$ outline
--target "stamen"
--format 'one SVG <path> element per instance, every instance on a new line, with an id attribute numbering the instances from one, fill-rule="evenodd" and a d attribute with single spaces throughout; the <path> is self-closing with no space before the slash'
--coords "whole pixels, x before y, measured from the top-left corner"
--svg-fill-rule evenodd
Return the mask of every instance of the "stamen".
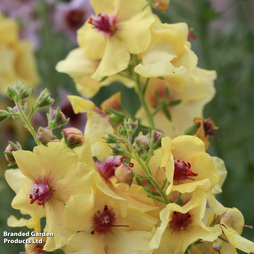
<path id="1" fill-rule="evenodd" d="M 88 23 L 94 26 L 94 29 L 102 33 L 108 37 L 110 37 L 115 34 L 115 33 L 117 30 L 117 21 L 116 17 L 112 17 L 110 18 L 104 13 L 99 13 L 97 16 L 93 15 L 89 18 Z"/>
<path id="2" fill-rule="evenodd" d="M 254 227 L 250 225 L 243 225 L 243 227 L 251 229 Z"/>
<path id="3" fill-rule="evenodd" d="M 34 183 L 34 184 L 31 189 L 29 193 L 30 203 L 31 204 L 33 204 L 36 200 L 38 205 L 42 205 L 44 206 L 46 202 L 50 199 L 53 194 L 54 191 L 52 189 L 48 184 L 42 183 Z"/>
<path id="4" fill-rule="evenodd" d="M 195 180 L 192 178 L 198 176 L 198 173 L 196 173 L 192 172 L 191 167 L 191 163 L 185 161 L 179 160 L 175 160 L 174 163 L 175 168 L 174 173 L 174 180 L 178 182 L 188 179 L 191 180 Z"/>
<path id="5" fill-rule="evenodd" d="M 95 227 L 94 230 L 90 231 L 93 236 L 97 231 L 99 235 L 100 234 L 110 232 L 112 227 L 130 227 L 127 225 L 116 225 L 114 224 L 116 221 L 114 210 L 106 205 L 105 204 L 103 211 L 99 211 L 99 209 L 95 214 L 93 218 L 93 223 Z"/>

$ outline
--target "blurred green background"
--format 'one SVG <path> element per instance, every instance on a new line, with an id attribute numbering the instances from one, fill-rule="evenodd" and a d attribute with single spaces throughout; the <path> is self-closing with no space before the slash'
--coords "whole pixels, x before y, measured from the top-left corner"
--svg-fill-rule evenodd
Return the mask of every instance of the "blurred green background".
<path id="1" fill-rule="evenodd" d="M 172 0 L 166 13 L 155 11 L 161 18 L 163 22 L 173 23 L 180 22 L 186 22 L 192 29 L 197 38 L 191 41 L 193 49 L 199 59 L 198 66 L 207 69 L 216 70 L 218 77 L 215 83 L 217 93 L 214 99 L 206 106 L 204 114 L 205 118 L 210 117 L 219 128 L 216 133 L 220 141 L 212 141 L 212 145 L 208 151 L 211 155 L 218 156 L 224 160 L 229 174 L 223 186 L 223 193 L 218 197 L 225 207 L 236 207 L 243 213 L 246 225 L 254 225 L 254 112 L 254 29 L 254 0 Z M 48 21 L 44 19 L 44 25 L 40 32 L 42 40 L 42 46 L 36 53 L 38 68 L 42 78 L 41 86 L 49 88 L 54 97 L 58 94 L 56 87 L 63 87 L 71 94 L 77 94 L 73 81 L 66 75 L 55 72 L 54 67 L 58 61 L 65 58 L 67 54 L 74 46 L 63 34 L 53 32 Z M 11 229 L 5 224 L 10 213 L 20 217 L 19 212 L 11 208 L 10 201 L 14 195 L 2 176 L 0 182 L 0 232 Z M 123 104 L 133 115 L 137 109 L 140 103 L 133 103 L 134 92 L 116 83 L 103 89 L 92 100 L 98 105 L 112 94 L 120 89 L 122 92 Z M 15 253 L 24 249 L 23 245 L 3 245 L 3 237 L 1 233 L 0 238 L 0 254 Z M 243 236 L 254 241 L 254 230 L 244 229 Z M 4 141 L 0 147 L 2 151 L 8 144 Z M 1 176 L 4 174 L 5 166 L 1 166 Z M 28 149 L 31 141 L 27 140 Z M 20 231 L 20 227 L 15 230 Z"/>

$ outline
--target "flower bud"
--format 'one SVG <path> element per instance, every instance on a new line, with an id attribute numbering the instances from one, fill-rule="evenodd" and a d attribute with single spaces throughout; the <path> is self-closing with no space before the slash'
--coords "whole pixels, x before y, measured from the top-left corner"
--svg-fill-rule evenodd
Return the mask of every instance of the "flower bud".
<path id="1" fill-rule="evenodd" d="M 166 136 L 162 133 L 158 131 L 153 131 L 152 134 L 152 149 L 155 150 L 161 147 L 161 139 Z"/>
<path id="2" fill-rule="evenodd" d="M 14 88 L 10 87 L 8 87 L 7 92 L 7 97 L 12 100 L 15 101 L 16 101 L 17 97 L 17 94 Z"/>
<path id="3" fill-rule="evenodd" d="M 39 140 L 40 141 L 44 144 L 46 144 L 52 140 L 53 139 L 53 135 L 52 131 L 48 128 L 42 128 L 40 127 L 38 131 L 37 137 Z"/>
<path id="4" fill-rule="evenodd" d="M 75 148 L 73 147 L 81 146 L 83 143 L 83 133 L 79 130 L 75 128 L 71 127 L 70 128 L 66 128 L 62 130 L 62 134 L 65 142 L 70 148 Z"/>
<path id="5" fill-rule="evenodd" d="M 108 135 L 107 136 L 102 138 L 104 139 L 106 143 L 116 143 L 118 141 L 118 137 L 115 135 L 111 133 L 107 132 L 104 133 Z"/>
<path id="6" fill-rule="evenodd" d="M 8 112 L 4 110 L 0 110 L 0 122 L 1 122 L 9 118 L 9 116 Z"/>
<path id="7" fill-rule="evenodd" d="M 108 145 L 112 150 L 113 154 L 116 155 L 124 155 L 126 151 L 126 149 L 120 144 L 118 145 Z"/>
<path id="8" fill-rule="evenodd" d="M 61 110 L 58 114 L 58 110 L 52 110 L 52 119 L 56 119 L 57 122 L 64 121 L 66 120 L 66 118 L 63 112 Z"/>
<path id="9" fill-rule="evenodd" d="M 51 98 L 50 95 L 49 91 L 46 89 L 44 89 L 40 94 L 36 101 L 36 104 L 38 108 L 42 108 L 43 107 L 52 105 L 54 103 L 54 99 Z"/>
<path id="10" fill-rule="evenodd" d="M 133 122 L 131 118 L 127 119 L 129 120 L 124 119 L 124 126 L 127 131 L 128 136 L 129 135 L 132 135 L 136 130 L 138 126 L 138 121 Z"/>
<path id="11" fill-rule="evenodd" d="M 115 169 L 115 175 L 117 182 L 121 183 L 125 183 L 129 185 L 131 184 L 133 177 L 133 173 L 130 169 L 130 168 L 123 164 L 120 165 L 120 166 Z"/>
<path id="12" fill-rule="evenodd" d="M 18 92 L 19 98 L 20 99 L 22 100 L 27 98 L 30 97 L 30 96 L 32 92 L 32 88 L 27 85 L 23 84 L 20 88 Z"/>
<path id="13" fill-rule="evenodd" d="M 149 146 L 149 141 L 148 137 L 144 135 L 139 135 L 141 136 L 138 136 L 136 141 L 137 145 L 141 147 L 141 148 Z"/>
<path id="14" fill-rule="evenodd" d="M 14 165 L 15 164 L 15 160 L 12 154 L 12 152 L 17 151 L 22 149 L 22 148 L 19 142 L 16 143 L 18 144 L 12 143 L 14 142 L 9 141 L 9 143 L 4 152 L 6 160 L 10 163 L 9 164 L 8 166 Z"/>
<path id="15" fill-rule="evenodd" d="M 7 162 L 11 163 L 12 162 L 15 160 L 12 154 L 12 152 L 16 151 L 9 143 L 5 150 L 4 155 L 5 153 L 5 157 L 7 161 Z"/>

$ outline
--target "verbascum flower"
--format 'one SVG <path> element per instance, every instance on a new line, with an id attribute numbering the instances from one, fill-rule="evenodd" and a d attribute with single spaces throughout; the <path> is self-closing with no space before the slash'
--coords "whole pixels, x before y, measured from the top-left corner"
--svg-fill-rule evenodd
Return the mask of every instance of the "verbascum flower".
<path id="1" fill-rule="evenodd" d="M 128 202 L 112 192 L 106 193 L 97 188 L 87 189 L 87 194 L 74 195 L 70 198 L 65 207 L 64 215 L 66 224 L 74 230 L 80 232 L 71 236 L 64 248 L 65 254 L 78 253 L 83 253 L 87 252 L 92 253 L 109 253 L 107 254 L 124 253 L 128 254 L 137 253 L 153 253 L 147 247 L 152 235 L 150 231 L 157 221 L 156 219 L 149 215 L 130 208 L 128 208 Z"/>
<path id="2" fill-rule="evenodd" d="M 6 92 L 7 88 L 13 85 L 17 81 L 22 81 L 29 84 L 31 86 L 33 86 L 39 82 L 39 76 L 37 71 L 35 59 L 32 52 L 32 47 L 29 41 L 23 40 L 18 40 L 18 26 L 15 20 L 4 17 L 0 12 L 0 60 L 0 92 Z"/>
<path id="3" fill-rule="evenodd" d="M 98 67 L 91 77 L 97 80 L 101 80 L 103 77 L 115 74 L 127 68 L 130 58 L 130 54 L 138 54 L 146 50 L 151 40 L 151 33 L 149 28 L 154 21 L 153 15 L 149 6 L 145 7 L 147 3 L 145 0 L 131 0 L 127 2 L 124 0 L 107 0 L 102 2 L 100 1 L 92 0 L 91 4 L 97 15 L 90 18 L 83 27 L 78 30 L 78 42 L 86 57 L 93 60 L 101 60 Z"/>
<path id="4" fill-rule="evenodd" d="M 169 204 L 160 212 L 160 216 L 161 224 L 156 230 L 155 234 L 153 238 L 149 244 L 149 248 L 154 249 L 154 254 L 180 254 L 184 253 L 188 246 L 196 241 L 200 239 L 211 242 L 215 240 L 221 233 L 221 228 L 217 225 L 213 227 L 206 227 L 202 220 L 203 219 L 206 205 L 205 193 L 203 191 L 199 191 L 194 194 L 190 201 L 183 206 L 182 207 L 174 203 Z"/>
<path id="5" fill-rule="evenodd" d="M 244 224 L 244 218 L 242 214 L 238 209 L 234 208 L 230 209 L 231 208 L 227 208 L 225 213 L 223 215 L 219 216 L 219 222 L 220 224 L 225 237 L 229 244 L 238 249 L 244 252 L 249 253 L 253 252 L 254 250 L 254 243 L 241 236 L 242 231 Z M 229 248 L 227 243 L 223 243 L 222 249 L 223 248 Z"/>
<path id="6" fill-rule="evenodd" d="M 166 193 L 168 194 L 172 191 L 178 191 L 181 193 L 190 193 L 197 189 L 201 189 L 206 192 L 212 189 L 219 182 L 219 178 L 215 164 L 213 160 L 209 154 L 205 153 L 205 145 L 199 138 L 192 136 L 185 135 L 177 137 L 172 140 L 168 137 L 162 138 L 162 161 L 167 164 L 165 166 L 166 175 L 168 180 L 171 184 L 167 187 Z"/>
<path id="7" fill-rule="evenodd" d="M 91 141 L 92 147 L 92 155 L 97 157 L 101 162 L 105 157 L 111 153 L 111 149 L 108 146 L 104 141 L 102 137 L 104 136 L 104 132 L 115 133 L 114 129 L 108 115 L 103 111 L 97 107 L 96 107 L 94 103 L 90 101 L 77 96 L 68 96 L 69 99 L 72 105 L 73 109 L 76 114 L 87 112 L 87 121 L 84 133 L 89 135 Z M 106 102 L 101 105 L 105 110 L 109 107 L 115 109 L 119 109 L 120 105 L 120 92 L 108 98 Z"/>
<path id="8" fill-rule="evenodd" d="M 189 85 L 190 73 L 196 67 L 197 63 L 197 57 L 191 49 L 190 50 L 191 46 L 189 42 L 187 42 L 188 28 L 187 24 L 183 23 L 171 24 L 162 24 L 158 17 L 154 15 L 155 19 L 155 22 L 152 27 L 152 41 L 147 50 L 139 55 L 142 59 L 142 63 L 138 65 L 133 70 L 143 77 L 163 77 L 176 91 L 181 91 Z"/>
<path id="9" fill-rule="evenodd" d="M 193 120 L 195 117 L 202 116 L 204 106 L 215 96 L 214 81 L 216 74 L 214 71 L 208 71 L 197 67 L 190 73 L 190 84 L 181 92 L 175 90 L 167 80 L 163 80 L 159 78 L 150 78 L 145 95 L 145 100 L 151 113 L 155 113 L 156 109 L 159 105 L 159 102 L 156 96 L 156 92 L 161 100 L 165 97 L 167 89 L 169 91 L 169 95 L 166 101 L 169 105 L 165 109 L 171 117 L 171 121 L 166 117 L 165 112 L 160 108 L 154 117 L 154 121 L 155 127 L 166 135 L 172 138 L 183 134 L 189 127 L 193 125 Z M 142 106 L 136 114 L 136 118 L 140 119 L 142 124 L 149 125 L 144 108 Z M 170 105 L 170 102 L 178 101 L 180 100 L 178 104 L 174 105 L 175 104 Z"/>
<path id="10" fill-rule="evenodd" d="M 32 212 L 41 216 L 46 215 L 46 224 L 45 231 L 53 233 L 55 237 L 48 237 L 45 245 L 44 250 L 50 251 L 62 247 L 66 242 L 69 236 L 75 232 L 65 226 L 63 219 L 63 213 L 64 205 L 72 194 L 81 193 L 84 189 L 84 183 L 88 178 L 88 182 L 93 183 L 95 169 L 84 163 L 79 162 L 79 158 L 76 153 L 61 142 L 56 142 L 54 143 L 49 143 L 47 147 L 41 145 L 34 148 L 33 152 L 21 150 L 13 153 L 17 164 L 20 170 L 25 177 L 21 180 L 22 184 L 22 188 L 15 197 L 12 202 L 12 207 L 14 208 Z M 9 181 L 13 183 L 14 179 Z"/>
<path id="11" fill-rule="evenodd" d="M 96 70 L 100 63 L 100 60 L 92 60 L 86 57 L 85 56 L 82 48 L 76 48 L 70 52 L 67 56 L 65 60 L 62 60 L 57 63 L 56 67 L 56 71 L 66 73 L 72 77 L 78 92 L 83 96 L 87 98 L 93 97 L 99 90 L 102 86 L 106 86 L 115 81 L 120 81 L 126 86 L 130 88 L 134 87 L 135 85 L 133 81 L 127 78 L 123 77 L 119 75 L 115 75 L 111 76 L 100 82 L 92 78 L 91 77 Z"/>

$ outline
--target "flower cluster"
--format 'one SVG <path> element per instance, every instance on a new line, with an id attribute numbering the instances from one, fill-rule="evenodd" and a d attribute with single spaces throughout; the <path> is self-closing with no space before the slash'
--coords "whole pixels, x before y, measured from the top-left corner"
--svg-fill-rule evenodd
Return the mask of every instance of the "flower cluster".
<path id="1" fill-rule="evenodd" d="M 29 121 L 36 110 L 54 104 L 47 88 L 41 93 L 30 110 L 25 101 L 31 94 L 31 88 L 23 83 L 17 82 L 12 87 L 8 83 L 7 97 L 15 103 L 16 110 L 9 108 L 0 111 L 0 121 L 11 117 L 19 120 L 32 135 L 36 143 L 33 151 L 23 150 L 20 144 L 11 142 L 4 153 L 11 166 L 17 164 L 17 168 L 6 170 L 5 179 L 16 194 L 12 202 L 12 207 L 32 217 L 28 220 L 23 219 L 17 220 L 13 215 L 8 218 L 8 226 L 25 226 L 41 233 L 41 218 L 46 217 L 45 232 L 52 233 L 54 237 L 46 235 L 40 245 L 26 246 L 27 253 L 39 253 L 61 249 L 67 254 L 81 253 L 122 254 L 140 253 L 145 254 L 173 254 L 236 253 L 237 248 L 247 253 L 254 252 L 254 243 L 240 236 L 244 226 L 244 217 L 238 209 L 224 207 L 215 197 L 220 193 L 227 174 L 223 159 L 211 156 L 206 152 L 210 144 L 208 139 L 210 135 L 218 139 L 214 132 L 217 128 L 211 119 L 202 119 L 203 108 L 215 95 L 214 81 L 216 77 L 215 71 L 210 71 L 197 67 L 197 58 L 188 39 L 189 29 L 186 23 L 168 24 L 162 23 L 152 11 L 152 5 L 164 11 L 169 1 L 123 0 L 90 0 L 94 13 L 77 32 L 77 36 L 79 47 L 70 52 L 66 59 L 59 62 L 56 67 L 57 71 L 69 74 L 73 79 L 77 89 L 84 98 L 77 96 L 68 96 L 75 113 L 87 113 L 87 119 L 84 132 L 72 127 L 62 129 L 62 139 L 52 132 L 69 122 L 59 108 L 54 110 L 50 107 L 47 115 L 48 125 L 35 130 Z M 119 81 L 130 88 L 134 88 L 139 97 L 141 105 L 134 117 L 127 111 L 121 101 L 121 93 L 117 92 L 107 99 L 98 108 L 90 99 L 103 87 L 115 81 Z"/>

